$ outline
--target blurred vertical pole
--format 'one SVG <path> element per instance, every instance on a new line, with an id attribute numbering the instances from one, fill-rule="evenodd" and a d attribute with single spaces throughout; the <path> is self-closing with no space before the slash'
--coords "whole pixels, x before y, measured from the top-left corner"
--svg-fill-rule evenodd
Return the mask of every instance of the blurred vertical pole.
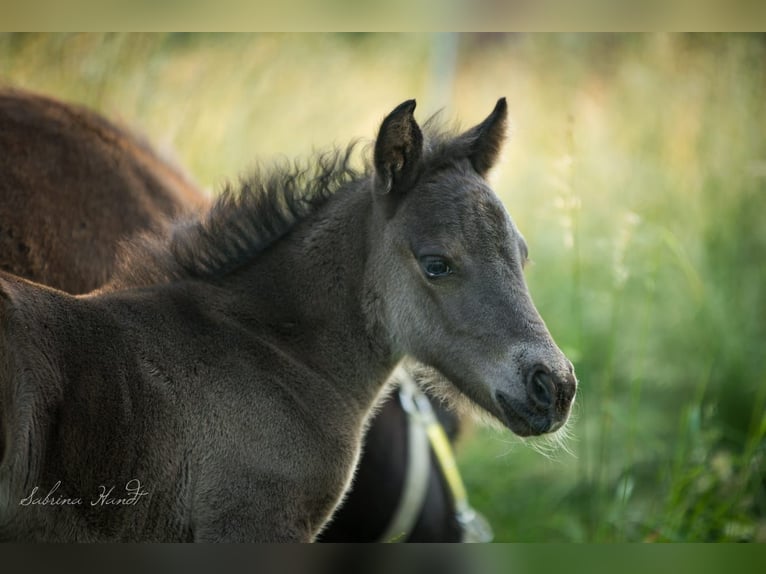
<path id="1" fill-rule="evenodd" d="M 434 33 L 431 40 L 431 61 L 428 84 L 426 94 L 425 108 L 428 116 L 443 108 L 450 106 L 452 101 L 457 61 L 459 39 L 459 33 Z"/>

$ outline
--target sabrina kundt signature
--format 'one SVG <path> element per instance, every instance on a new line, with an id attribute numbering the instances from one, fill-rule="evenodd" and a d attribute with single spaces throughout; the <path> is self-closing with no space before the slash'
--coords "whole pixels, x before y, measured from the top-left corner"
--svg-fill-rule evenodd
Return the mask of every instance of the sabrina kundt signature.
<path id="1" fill-rule="evenodd" d="M 61 486 L 61 481 L 57 481 L 47 493 L 41 494 L 38 486 L 34 487 L 28 496 L 20 500 L 20 506 L 77 506 L 88 504 L 93 507 L 100 506 L 132 506 L 137 504 L 141 498 L 150 494 L 142 488 L 139 479 L 132 479 L 126 483 L 124 490 L 115 492 L 116 486 L 107 487 L 103 485 L 99 486 L 99 492 L 85 502 L 82 498 L 72 498 L 58 495 L 57 492 Z"/>

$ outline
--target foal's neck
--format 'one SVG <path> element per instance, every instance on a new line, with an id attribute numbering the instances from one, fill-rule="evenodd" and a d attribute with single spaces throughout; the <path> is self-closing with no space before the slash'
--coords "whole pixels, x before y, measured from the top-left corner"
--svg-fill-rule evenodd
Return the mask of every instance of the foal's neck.
<path id="1" fill-rule="evenodd" d="M 371 287 L 365 282 L 373 199 L 368 189 L 339 190 L 325 205 L 302 221 L 282 239 L 257 256 L 251 264 L 223 279 L 225 291 L 234 294 L 230 302 L 231 311 L 286 352 L 291 354 L 322 375 L 331 392 L 339 395 L 346 406 L 365 415 L 378 397 L 397 360 L 391 353 L 385 332 L 377 319 L 377 300 Z M 311 392 L 303 386 L 300 392 Z"/>

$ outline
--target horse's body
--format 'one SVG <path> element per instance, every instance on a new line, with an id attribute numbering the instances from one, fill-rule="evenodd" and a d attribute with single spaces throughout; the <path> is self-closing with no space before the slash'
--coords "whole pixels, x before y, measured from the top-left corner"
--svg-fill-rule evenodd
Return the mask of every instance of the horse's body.
<path id="1" fill-rule="evenodd" d="M 0 92 L 0 210 L 0 269 L 77 295 L 102 286 L 115 270 L 119 242 L 127 237 L 163 225 L 170 217 L 197 210 L 208 200 L 190 179 L 134 134 L 85 109 L 22 91 Z M 408 420 L 396 393 L 385 399 L 368 430 L 365 447 L 353 485 L 332 523 L 322 532 L 322 541 L 379 541 L 400 501 L 409 470 L 407 446 Z M 449 489 L 435 459 L 429 462 L 428 485 L 420 509 L 412 509 L 412 527 L 406 539 L 416 541 L 459 541 L 462 535 Z M 440 419 L 455 427 L 455 414 L 437 407 Z"/>
<path id="2" fill-rule="evenodd" d="M 23 92 L 0 92 L 0 255 L 0 269 L 72 293 L 84 293 L 104 285 L 115 267 L 117 243 L 127 235 L 156 226 L 164 218 L 202 207 L 208 201 L 181 171 L 157 155 L 145 142 L 87 110 Z"/>
<path id="3" fill-rule="evenodd" d="M 315 178 L 303 181 L 298 173 L 280 170 L 254 178 L 237 199 L 227 192 L 202 220 L 179 223 L 167 234 L 137 242 L 125 254 L 114 278 L 97 293 L 78 297 L 0 273 L 0 530 L 7 539 L 72 540 L 311 540 L 320 531 L 348 485 L 358 455 L 363 427 L 394 366 L 408 353 L 445 373 L 469 398 L 524 436 L 557 430 L 565 420 L 576 388 L 571 366 L 554 345 L 528 297 L 521 272 L 525 251 L 522 239 L 482 178 L 497 157 L 505 121 L 504 101 L 481 125 L 457 138 L 435 136 L 426 147 L 408 101 L 386 117 L 375 146 L 374 170 L 358 174 L 348 168 L 344 154 L 321 157 Z"/>

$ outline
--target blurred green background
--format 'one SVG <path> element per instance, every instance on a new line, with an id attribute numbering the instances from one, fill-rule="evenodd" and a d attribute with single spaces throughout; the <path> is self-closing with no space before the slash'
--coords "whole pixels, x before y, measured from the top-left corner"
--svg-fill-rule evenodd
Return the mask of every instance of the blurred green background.
<path id="1" fill-rule="evenodd" d="M 490 519 L 499 541 L 766 541 L 766 93 L 766 37 L 754 35 L 312 34 L 304 35 L 5 35 L 0 35 L 0 82 L 84 103 L 145 133 L 156 145 L 172 153 L 213 194 L 258 159 L 300 155 L 360 136 L 371 140 L 382 117 L 402 100 L 416 97 L 421 121 L 440 108 L 467 127 L 486 117 L 498 97 L 507 96 L 512 119 L 511 137 L 492 181 L 528 242 L 533 263 L 526 272 L 531 292 L 555 339 L 575 363 L 581 384 L 568 453 L 559 449 L 547 458 L 506 433 L 471 426 L 458 443 L 459 460 L 473 504 Z"/>

